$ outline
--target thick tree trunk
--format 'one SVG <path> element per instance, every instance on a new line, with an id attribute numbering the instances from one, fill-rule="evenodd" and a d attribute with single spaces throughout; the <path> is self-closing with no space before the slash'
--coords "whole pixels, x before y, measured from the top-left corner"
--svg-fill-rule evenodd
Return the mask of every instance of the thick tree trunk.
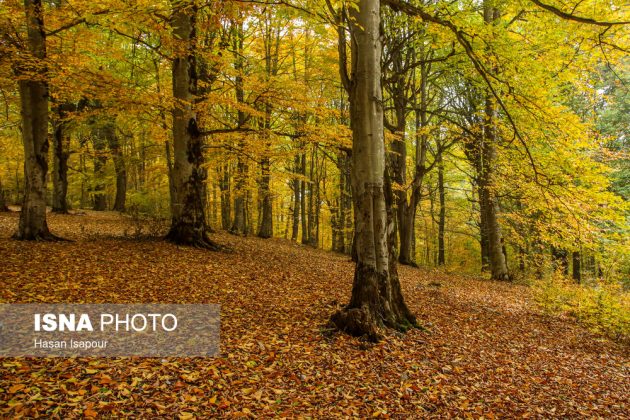
<path id="1" fill-rule="evenodd" d="M 350 302 L 346 307 L 332 315 L 331 320 L 337 328 L 353 335 L 366 336 L 372 340 L 378 340 L 381 334 L 379 330 L 383 327 L 387 327 L 404 330 L 415 324 L 415 319 L 405 304 L 398 279 L 393 245 L 395 241 L 391 203 L 386 202 L 386 192 L 391 197 L 391 187 L 385 184 L 385 147 L 384 143 L 380 61 L 381 55 L 381 42 L 379 30 L 379 0 L 359 0 L 359 10 L 350 9 L 350 22 L 353 40 L 352 63 L 352 79 L 350 87 L 352 129 L 353 133 L 352 172 L 353 191 L 356 205 L 356 239 L 357 261 Z"/>
<path id="2" fill-rule="evenodd" d="M 42 0 L 25 0 L 28 50 L 35 60 L 35 64 L 26 64 L 16 70 L 22 75 L 18 83 L 21 106 L 22 132 L 24 148 L 24 169 L 25 187 L 18 229 L 14 237 L 21 240 L 54 240 L 58 238 L 50 233 L 46 219 L 46 179 L 48 168 L 47 156 L 49 147 L 48 134 L 48 87 L 46 69 L 43 64 L 46 57 L 46 38 L 44 24 Z"/>
<path id="3" fill-rule="evenodd" d="M 172 64 L 172 86 L 175 103 L 173 110 L 173 140 L 174 158 L 172 174 L 173 178 L 173 194 L 171 198 L 172 219 L 171 227 L 166 239 L 175 243 L 211 249 L 220 249 L 207 236 L 208 230 L 205 217 L 205 203 L 203 199 L 203 185 L 205 178 L 203 169 L 202 140 L 198 129 L 194 105 L 197 83 L 195 48 L 196 41 L 195 24 L 197 8 L 192 1 L 174 1 L 171 24 L 177 52 Z"/>
<path id="4" fill-rule="evenodd" d="M 69 107 L 69 104 L 62 104 L 57 107 L 57 118 L 54 123 L 53 146 L 53 184 L 52 207 L 52 212 L 65 214 L 68 213 L 67 195 L 68 187 L 68 180 L 69 138 L 66 132 L 67 124 L 64 120 L 66 116 L 66 111 Z"/>

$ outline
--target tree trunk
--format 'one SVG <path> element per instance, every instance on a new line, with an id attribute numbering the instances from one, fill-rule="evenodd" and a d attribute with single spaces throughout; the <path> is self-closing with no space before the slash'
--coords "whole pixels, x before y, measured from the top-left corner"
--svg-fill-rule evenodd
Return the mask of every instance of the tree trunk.
<path id="1" fill-rule="evenodd" d="M 356 238 L 357 260 L 350 302 L 346 307 L 332 315 L 331 320 L 337 328 L 353 335 L 366 336 L 372 340 L 378 340 L 381 334 L 379 330 L 383 327 L 387 327 L 404 330 L 415 324 L 415 319 L 404 302 L 397 274 L 394 247 L 393 215 L 391 208 L 391 187 L 384 182 L 389 179 L 385 174 L 385 147 L 384 143 L 380 61 L 381 55 L 381 42 L 379 30 L 379 0 L 360 0 L 358 10 L 351 8 L 349 18 L 352 35 L 352 79 L 349 88 L 353 137 L 352 168 L 352 181 L 356 207 Z M 386 203 L 386 192 L 390 200 Z"/>
<path id="2" fill-rule="evenodd" d="M 230 166 L 231 165 L 227 164 L 223 166 L 223 168 L 220 177 L 219 187 L 221 192 L 221 223 L 222 229 L 226 230 L 230 230 L 231 210 Z"/>
<path id="3" fill-rule="evenodd" d="M 265 157 L 261 161 L 261 169 L 262 173 L 261 182 L 262 206 L 262 215 L 261 222 L 258 233 L 258 237 L 265 238 L 269 238 L 273 236 L 273 215 L 272 200 L 270 188 L 270 159 Z"/>
<path id="4" fill-rule="evenodd" d="M 247 198 L 246 185 L 246 179 L 248 171 L 248 167 L 241 152 L 237 157 L 237 164 L 236 185 L 234 197 L 234 217 L 230 232 L 234 234 L 243 235 L 247 233 L 247 211 L 246 202 Z M 233 25 L 234 35 L 235 69 L 237 72 L 235 80 L 235 92 L 237 101 L 240 105 L 244 103 L 243 70 L 243 52 L 244 44 L 243 22 Z M 238 128 L 244 127 L 247 118 L 244 112 L 240 108 L 237 112 Z M 246 145 L 242 138 L 239 142 L 239 150 L 242 151 Z"/>
<path id="5" fill-rule="evenodd" d="M 480 186 L 482 198 L 480 204 L 486 207 L 480 210 L 485 213 L 485 219 L 487 231 L 488 249 L 488 254 L 492 279 L 497 280 L 510 280 L 506 259 L 503 250 L 503 239 L 498 219 L 499 207 L 495 189 L 494 171 L 497 161 L 497 131 L 496 127 L 497 111 L 493 95 L 489 90 L 486 92 L 483 145 L 481 149 L 482 157 L 482 172 L 480 177 L 482 181 Z M 499 16 L 498 10 L 490 0 L 485 0 L 484 5 L 484 21 L 489 25 L 495 24 Z"/>
<path id="6" fill-rule="evenodd" d="M 105 193 L 105 173 L 104 173 L 107 160 L 106 145 L 107 142 L 105 130 L 101 127 L 97 127 L 93 132 L 93 169 L 94 181 L 92 186 L 93 202 L 93 210 L 98 211 L 105 211 L 107 208 L 107 197 Z M 95 124 L 99 124 L 99 122 L 95 122 Z"/>
<path id="7" fill-rule="evenodd" d="M 440 209 L 439 209 L 438 232 L 438 254 L 437 265 L 441 266 L 445 264 L 445 214 L 446 210 L 445 205 L 445 197 L 444 174 L 444 165 L 441 152 L 437 157 L 438 161 L 438 188 Z"/>
<path id="8" fill-rule="evenodd" d="M 300 155 L 296 154 L 294 158 L 294 178 L 292 182 L 293 188 L 294 198 L 293 202 L 292 223 L 292 235 L 291 237 L 292 241 L 297 241 L 299 232 L 300 214 L 301 199 L 300 188 L 300 180 L 298 176 L 300 172 Z"/>
<path id="9" fill-rule="evenodd" d="M 49 147 L 48 136 L 48 85 L 45 65 L 46 53 L 46 40 L 42 0 L 25 0 L 27 35 L 27 43 L 29 52 L 37 61 L 33 64 L 25 64 L 16 70 L 21 76 L 18 83 L 21 106 L 22 134 L 24 149 L 24 169 L 25 187 L 18 229 L 14 237 L 21 240 L 54 240 L 59 239 L 50 233 L 46 218 L 46 179 L 48 168 L 47 156 Z"/>
<path id="10" fill-rule="evenodd" d="M 56 213 L 60 213 L 64 214 L 68 213 L 67 195 L 68 185 L 68 170 L 69 148 L 69 138 L 66 131 L 67 123 L 64 119 L 66 118 L 66 111 L 74 107 L 70 104 L 60 104 L 57 108 L 57 115 L 54 123 L 53 148 L 53 184 L 52 211 Z"/>
<path id="11" fill-rule="evenodd" d="M 566 250 L 555 247 L 552 247 L 551 251 L 552 255 L 553 263 L 555 270 L 560 270 L 563 275 L 568 276 L 569 272 L 569 268 L 568 253 Z"/>
<path id="12" fill-rule="evenodd" d="M 172 64 L 172 86 L 175 103 L 173 110 L 173 125 L 172 129 L 174 158 L 172 174 L 173 178 L 173 194 L 171 198 L 172 220 L 170 230 L 165 239 L 178 244 L 189 245 L 216 250 L 220 248 L 210 240 L 207 235 L 208 230 L 206 222 L 203 195 L 203 185 L 205 178 L 203 169 L 202 140 L 199 131 L 194 106 L 194 101 L 197 87 L 196 58 L 195 54 L 196 40 L 195 24 L 197 8 L 192 1 L 173 1 L 173 11 L 171 19 L 171 25 L 177 53 Z"/>
<path id="13" fill-rule="evenodd" d="M 120 145 L 119 139 L 116 133 L 116 128 L 113 121 L 110 121 L 105 124 L 104 130 L 105 134 L 113 161 L 116 175 L 116 191 L 115 200 L 113 208 L 114 211 L 125 212 L 126 206 L 127 174 L 124 159 Z"/>
<path id="14" fill-rule="evenodd" d="M 579 251 L 574 251 L 572 254 L 572 276 L 576 283 L 580 284 L 581 282 L 581 255 Z"/>
<path id="15" fill-rule="evenodd" d="M 306 174 L 306 154 L 302 152 L 301 157 L 301 172 L 302 178 L 300 182 L 300 194 L 301 198 L 300 203 L 300 211 L 302 240 L 301 241 L 303 245 L 308 243 L 309 236 L 307 224 L 306 209 L 307 200 L 306 199 L 306 184 L 305 180 Z"/>
<path id="16" fill-rule="evenodd" d="M 1 181 L 0 179 L 0 212 L 5 212 L 9 211 L 9 209 L 7 205 L 6 194 Z"/>
<path id="17" fill-rule="evenodd" d="M 246 234 L 246 222 L 247 218 L 246 213 L 246 202 L 245 179 L 247 172 L 247 166 L 243 160 L 243 158 L 239 156 L 237 164 L 237 169 L 236 190 L 234 200 L 234 219 L 231 227 L 230 232 L 234 234 L 241 235 Z"/>

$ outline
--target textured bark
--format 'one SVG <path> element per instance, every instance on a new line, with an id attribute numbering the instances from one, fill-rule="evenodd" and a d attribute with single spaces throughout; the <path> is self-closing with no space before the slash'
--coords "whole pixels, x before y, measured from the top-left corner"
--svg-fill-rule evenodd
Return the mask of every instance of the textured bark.
<path id="1" fill-rule="evenodd" d="M 482 151 L 482 168 L 480 187 L 481 201 L 480 199 L 481 211 L 484 212 L 488 245 L 488 254 L 492 279 L 499 280 L 510 280 L 505 255 L 503 251 L 503 239 L 498 217 L 500 211 L 496 192 L 495 175 L 494 171 L 497 161 L 497 142 L 498 142 L 496 125 L 497 113 L 495 101 L 492 93 L 488 91 L 486 95 L 484 121 L 484 131 Z M 493 4 L 491 0 L 484 0 L 484 21 L 488 24 L 494 24 L 499 16 L 499 11 Z"/>
<path id="2" fill-rule="evenodd" d="M 405 304 L 398 279 L 394 252 L 395 234 L 393 228 L 394 217 L 391 208 L 391 188 L 385 173 L 385 148 L 383 134 L 383 117 L 380 64 L 381 52 L 379 5 L 379 0 L 360 0 L 358 10 L 350 9 L 350 23 L 353 41 L 352 60 L 352 79 L 349 88 L 353 137 L 352 165 L 352 180 L 356 209 L 356 239 L 357 261 L 350 302 L 346 307 L 332 315 L 331 321 L 339 329 L 353 335 L 364 336 L 372 340 L 378 340 L 381 334 L 380 329 L 386 327 L 404 330 L 415 324 L 415 319 Z"/>
<path id="3" fill-rule="evenodd" d="M 24 148 L 24 170 L 25 186 L 18 230 L 14 237 L 21 240 L 51 240 L 60 239 L 50 233 L 46 219 L 46 179 L 48 168 L 48 110 L 49 101 L 48 93 L 47 71 L 43 62 L 46 57 L 46 40 L 42 2 L 41 0 L 25 0 L 28 52 L 33 56 L 35 63 L 19 66 L 15 71 L 21 76 L 18 84 L 21 107 L 22 133 Z"/>
<path id="4" fill-rule="evenodd" d="M 172 31 L 178 51 L 172 63 L 172 86 L 175 103 L 173 110 L 173 149 L 174 155 L 172 175 L 173 179 L 173 193 L 171 197 L 172 220 L 170 230 L 165 239 L 179 244 L 189 245 L 216 250 L 220 247 L 208 239 L 203 196 L 203 186 L 205 175 L 203 170 L 202 139 L 199 132 L 194 106 L 197 84 L 195 48 L 196 36 L 195 31 L 196 7 L 192 1 L 173 2 L 173 12 L 171 20 Z"/>

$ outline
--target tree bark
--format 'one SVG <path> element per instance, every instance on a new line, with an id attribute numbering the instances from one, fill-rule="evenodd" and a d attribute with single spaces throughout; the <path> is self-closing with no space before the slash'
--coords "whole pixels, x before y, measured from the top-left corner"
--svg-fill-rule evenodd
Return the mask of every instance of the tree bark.
<path id="1" fill-rule="evenodd" d="M 64 214 L 68 213 L 67 193 L 68 189 L 68 171 L 69 145 L 70 141 L 67 131 L 67 121 L 65 121 L 67 111 L 74 109 L 73 104 L 61 104 L 56 107 L 56 118 L 54 122 L 53 145 L 53 181 L 52 212 Z"/>
<path id="2" fill-rule="evenodd" d="M 439 211 L 438 228 L 438 254 L 437 265 L 441 266 L 445 264 L 445 215 L 446 211 L 445 204 L 445 196 L 444 173 L 444 165 L 441 152 L 437 157 L 438 161 L 438 185 L 439 203 L 440 207 Z"/>
<path id="3" fill-rule="evenodd" d="M 230 164 L 224 164 L 222 170 L 220 174 L 220 179 L 219 186 L 221 193 L 221 223 L 222 229 L 226 230 L 230 230 L 231 210 L 231 194 L 230 171 Z"/>
<path id="4" fill-rule="evenodd" d="M 487 231 L 488 249 L 491 277 L 495 280 L 510 280 L 505 255 L 503 251 L 503 239 L 498 219 L 499 205 L 496 193 L 495 174 L 494 169 L 497 162 L 497 134 L 496 125 L 497 113 L 495 101 L 492 94 L 489 90 L 486 94 L 485 104 L 484 127 L 483 145 L 481 149 L 482 155 L 482 168 L 480 188 L 482 211 L 485 215 L 485 220 Z M 498 9 L 493 5 L 491 0 L 484 0 L 484 21 L 488 24 L 495 24 L 499 16 Z"/>
<path id="5" fill-rule="evenodd" d="M 380 61 L 381 51 L 379 0 L 360 0 L 358 10 L 350 9 L 350 23 L 352 38 L 352 76 L 349 88 L 353 138 L 352 161 L 352 182 L 356 208 L 356 238 L 357 260 L 350 302 L 346 307 L 332 315 L 331 321 L 339 329 L 353 335 L 364 336 L 372 340 L 379 340 L 381 327 L 387 327 L 403 330 L 415 325 L 416 321 L 404 302 L 397 274 L 394 251 L 395 235 L 393 228 L 394 217 L 391 208 L 391 186 L 385 184 L 389 177 L 385 173 L 385 147 L 384 143 Z M 389 199 L 386 203 L 386 193 Z"/>
<path id="6" fill-rule="evenodd" d="M 113 208 L 113 211 L 124 212 L 126 208 L 127 173 L 123 154 L 120 146 L 120 142 L 116 132 L 116 128 L 113 121 L 109 121 L 104 128 L 110 151 L 113 160 L 116 176 L 116 191 L 115 200 Z"/>
<path id="7" fill-rule="evenodd" d="M 234 197 L 234 217 L 230 232 L 234 234 L 241 235 L 247 234 L 247 211 L 246 204 L 247 198 L 246 183 L 246 179 L 248 171 L 248 166 L 240 152 L 237 157 L 237 164 L 236 185 Z M 233 25 L 234 35 L 235 69 L 237 72 L 235 82 L 236 99 L 239 104 L 243 104 L 245 99 L 244 95 L 243 78 L 243 52 L 244 42 L 243 23 L 241 22 Z M 247 118 L 244 112 L 240 108 L 237 112 L 238 128 L 244 127 Z M 245 141 L 241 139 L 239 142 L 239 148 L 242 152 L 245 146 Z"/>
<path id="8" fill-rule="evenodd" d="M 205 178 L 203 169 L 202 140 L 197 124 L 194 102 L 197 86 L 196 59 L 195 53 L 196 41 L 195 26 L 197 9 L 193 1 L 173 1 L 173 11 L 171 19 L 172 32 L 175 42 L 176 52 L 172 65 L 172 86 L 175 103 L 173 110 L 173 125 L 172 129 L 174 158 L 172 174 L 173 178 L 173 194 L 171 198 L 172 220 L 170 230 L 165 239 L 178 244 L 189 245 L 216 250 L 221 248 L 207 237 L 208 229 L 205 216 L 205 203 L 203 199 L 203 185 Z"/>
<path id="9" fill-rule="evenodd" d="M 300 173 L 301 164 L 300 166 L 300 155 L 296 154 L 294 158 L 294 178 L 292 181 L 294 197 L 293 203 L 292 222 L 292 235 L 291 237 L 292 241 L 297 241 L 299 233 L 300 213 L 301 200 L 300 187 L 300 179 L 297 177 Z"/>
<path id="10" fill-rule="evenodd" d="M 42 0 L 25 0 L 28 51 L 33 57 L 36 63 L 18 66 L 17 72 L 20 77 L 18 84 L 21 107 L 22 133 L 24 148 L 24 169 L 25 187 L 18 229 L 13 238 L 23 240 L 55 240 L 59 238 L 50 233 L 46 218 L 46 179 L 48 168 L 48 111 L 49 99 L 47 70 L 44 64 L 46 56 L 46 39 Z"/>
<path id="11" fill-rule="evenodd" d="M 10 209 L 8 207 L 6 199 L 6 194 L 1 181 L 0 179 L 0 212 L 8 212 Z"/>
<path id="12" fill-rule="evenodd" d="M 306 193 L 306 183 L 305 179 L 306 175 L 306 154 L 302 152 L 301 157 L 301 169 L 300 167 L 302 178 L 300 182 L 300 194 L 301 198 L 300 203 L 300 210 L 301 228 L 302 238 L 301 240 L 302 244 L 307 244 L 309 239 L 309 233 L 307 223 L 306 204 L 307 206 Z"/>
<path id="13" fill-rule="evenodd" d="M 273 215 L 272 200 L 270 188 L 270 159 L 265 157 L 261 161 L 261 170 L 262 174 L 261 179 L 261 189 L 262 201 L 261 205 L 262 209 L 262 215 L 261 222 L 257 236 L 263 238 L 269 238 L 273 236 Z"/>
<path id="14" fill-rule="evenodd" d="M 105 193 L 105 173 L 104 173 L 107 160 L 107 154 L 106 150 L 107 144 L 106 131 L 99 121 L 92 122 L 95 126 L 92 131 L 93 143 L 93 171 L 94 179 L 92 187 L 93 201 L 93 210 L 98 211 L 105 211 L 107 208 L 107 197 Z"/>

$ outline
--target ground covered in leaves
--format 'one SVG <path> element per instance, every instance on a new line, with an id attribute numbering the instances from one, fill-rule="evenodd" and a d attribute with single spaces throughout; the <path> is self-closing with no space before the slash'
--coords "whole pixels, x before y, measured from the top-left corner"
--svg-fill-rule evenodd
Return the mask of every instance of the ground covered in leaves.
<path id="1" fill-rule="evenodd" d="M 230 254 L 178 247 L 161 241 L 129 239 L 132 222 L 114 213 L 49 216 L 51 231 L 76 241 L 56 243 L 25 243 L 9 239 L 17 224 L 18 213 L 0 213 L 0 302 L 143 303 L 221 303 L 221 356 L 216 358 L 118 358 L 114 359 L 10 358 L 0 359 L 0 416 L 5 417 L 97 417 L 188 418 L 216 416 L 333 418 L 338 417 L 388 417 L 397 418 L 447 416 L 468 417 L 578 417 L 587 416 L 628 418 L 630 388 L 628 348 L 594 335 L 570 320 L 539 315 L 526 288 L 404 267 L 399 270 L 408 304 L 428 331 L 414 330 L 402 336 L 393 334 L 375 346 L 341 334 L 326 334 L 324 326 L 331 313 L 349 297 L 354 266 L 346 256 L 308 248 L 278 239 L 239 238 L 219 233 L 212 238 L 234 250 Z"/>

